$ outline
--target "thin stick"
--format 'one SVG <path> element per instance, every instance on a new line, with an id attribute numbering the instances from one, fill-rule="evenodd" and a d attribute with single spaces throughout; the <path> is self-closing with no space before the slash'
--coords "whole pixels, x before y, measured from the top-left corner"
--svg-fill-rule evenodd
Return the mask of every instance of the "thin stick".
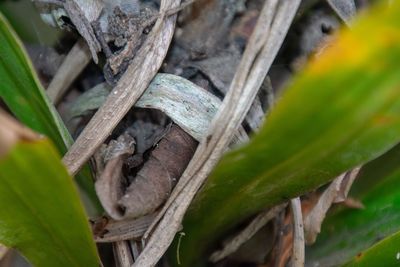
<path id="1" fill-rule="evenodd" d="M 273 218 L 278 214 L 285 208 L 287 204 L 285 203 L 272 208 L 259 214 L 256 218 L 254 218 L 251 222 L 246 228 L 241 231 L 224 246 L 223 249 L 216 251 L 211 255 L 210 260 L 215 263 L 215 262 L 219 261 L 235 252 L 243 244 L 251 238 L 264 226 Z"/>
<path id="2" fill-rule="evenodd" d="M 305 250 L 304 233 L 302 213 L 301 206 L 300 197 L 290 200 L 291 209 L 293 217 L 293 252 L 291 264 L 292 267 L 304 267 L 305 257 Z"/>
<path id="3" fill-rule="evenodd" d="M 132 255 L 128 241 L 119 241 L 121 242 L 117 242 L 113 243 L 113 249 L 117 267 L 128 267 L 132 265 L 134 261 Z"/>
<path id="4" fill-rule="evenodd" d="M 52 102 L 52 103 L 56 105 L 67 91 L 70 86 L 89 63 L 92 57 L 89 49 L 83 39 L 80 39 L 73 47 L 69 52 L 62 64 L 57 71 L 50 84 L 47 90 L 47 94 Z"/>

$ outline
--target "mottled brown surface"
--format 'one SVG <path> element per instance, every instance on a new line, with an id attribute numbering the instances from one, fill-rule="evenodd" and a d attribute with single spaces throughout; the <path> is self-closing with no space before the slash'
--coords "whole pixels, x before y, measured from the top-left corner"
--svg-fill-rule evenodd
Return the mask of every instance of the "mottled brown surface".
<path id="1" fill-rule="evenodd" d="M 150 213 L 160 206 L 168 197 L 177 181 L 182 174 L 190 160 L 195 150 L 197 143 L 190 135 L 185 132 L 177 125 L 172 125 L 170 130 L 151 153 L 149 158 L 137 175 L 134 180 L 128 188 L 124 196 L 120 201 L 121 206 L 125 209 L 125 217 L 137 217 Z"/>

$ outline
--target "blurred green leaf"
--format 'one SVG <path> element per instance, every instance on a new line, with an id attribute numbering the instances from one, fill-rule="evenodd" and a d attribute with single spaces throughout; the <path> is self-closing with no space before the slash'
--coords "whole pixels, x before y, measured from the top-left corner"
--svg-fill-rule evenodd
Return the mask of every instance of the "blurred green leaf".
<path id="1" fill-rule="evenodd" d="M 34 266 L 49 267 L 59 266 L 94 267 L 99 267 L 99 260 L 89 226 L 75 186 L 62 163 L 59 154 L 47 139 L 21 139 L 17 140 L 11 127 L 2 120 L 3 127 L 9 127 L 0 131 L 0 243 L 18 249 Z"/>
<path id="2" fill-rule="evenodd" d="M 23 123 L 32 129 L 49 137 L 53 142 L 61 155 L 65 154 L 68 148 L 73 142 L 72 138 L 69 133 L 54 107 L 50 102 L 45 92 L 38 79 L 30 61 L 20 41 L 4 17 L 0 14 L 0 97 L 16 117 Z M 94 191 L 94 187 L 89 168 L 85 167 L 78 176 L 77 180 L 81 186 L 91 199 L 95 206 L 99 205 Z"/>
<path id="3" fill-rule="evenodd" d="M 341 208 L 335 211 L 327 218 L 322 227 L 322 231 L 315 244 L 308 250 L 307 262 L 311 264 L 319 264 L 322 266 L 331 266 L 341 264 L 349 260 L 387 236 L 392 234 L 400 230 L 400 189 L 398 185 L 400 180 L 400 144 L 382 156 L 363 167 L 362 171 L 353 186 L 350 196 L 355 198 L 363 203 L 366 208 L 359 210 Z M 396 244 L 395 249 L 400 250 Z M 395 259 L 394 255 L 390 256 Z M 383 266 L 389 266 L 385 264 Z"/>
<path id="4" fill-rule="evenodd" d="M 389 267 L 394 266 L 399 266 L 400 258 L 400 251 L 399 247 L 400 239 L 400 232 L 398 232 L 390 236 L 379 242 L 367 250 L 363 252 L 358 254 L 353 260 L 343 266 L 349 267 L 358 266 L 356 267 L 381 266 Z"/>
<path id="5" fill-rule="evenodd" d="M 9 0 L 0 0 L 0 12 L 3 13 L 17 33 L 20 38 L 25 42 L 32 44 L 34 43 L 41 44 L 52 45 L 56 43 L 61 35 L 61 31 L 46 24 L 42 20 L 38 11 L 31 0 L 21 0 L 17 1 Z"/>
<path id="6" fill-rule="evenodd" d="M 60 153 L 64 154 L 73 141 L 54 107 L 49 101 L 40 83 L 21 43 L 4 17 L 0 13 L 0 96 L 18 119 L 29 127 L 40 133 L 44 134 L 52 140 Z"/>
<path id="7" fill-rule="evenodd" d="M 230 152 L 222 159 L 193 203 L 184 221 L 183 230 L 186 235 L 181 240 L 179 253 L 184 266 L 190 266 L 213 241 L 245 219 L 264 209 L 310 191 L 322 185 L 348 169 L 374 159 L 395 145 L 400 140 L 400 21 L 398 17 L 400 10 L 400 2 L 394 2 L 389 9 L 386 5 L 376 9 L 354 23 L 352 31 L 343 31 L 335 44 L 327 49 L 321 57 L 315 60 L 300 74 L 294 80 L 280 100 L 261 130 L 248 145 Z M 175 247 L 172 254 L 176 254 Z"/>

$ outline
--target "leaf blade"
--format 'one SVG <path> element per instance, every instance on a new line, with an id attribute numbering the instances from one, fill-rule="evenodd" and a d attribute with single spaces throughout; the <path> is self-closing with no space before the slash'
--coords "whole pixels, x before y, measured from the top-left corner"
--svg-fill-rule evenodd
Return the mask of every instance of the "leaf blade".
<path id="1" fill-rule="evenodd" d="M 351 196 L 362 202 L 365 208 L 358 210 L 354 210 L 343 208 L 337 209 L 331 213 L 323 224 L 321 233 L 317 240 L 317 243 L 309 249 L 308 260 L 310 264 L 318 263 L 325 266 L 342 264 L 355 256 L 354 262 L 359 258 L 358 254 L 365 250 L 368 250 L 381 239 L 393 234 L 400 230 L 398 223 L 400 211 L 399 207 L 400 199 L 400 192 L 397 185 L 400 178 L 400 168 L 398 164 L 398 158 L 400 155 L 400 146 L 398 145 L 380 157 L 364 166 L 359 176 L 353 185 L 352 189 Z"/>
<path id="2" fill-rule="evenodd" d="M 0 97 L 16 117 L 23 123 L 37 132 L 46 135 L 55 145 L 60 154 L 64 155 L 72 144 L 73 140 L 55 108 L 50 102 L 42 86 L 41 85 L 21 42 L 3 15 L 0 12 Z M 88 165 L 77 175 L 77 181 L 82 188 L 91 200 L 91 205 L 97 210 L 102 210 L 95 194 L 92 177 Z"/>
<path id="3" fill-rule="evenodd" d="M 72 145 L 72 139 L 69 134 L 54 108 L 46 96 L 44 90 L 41 85 L 25 52 L 21 43 L 2 14 L 0 14 L 0 42 L 1 46 L 0 53 L 0 81 L 1 85 L 0 92 L 0 97 L 3 98 L 7 105 L 18 118 L 25 124 L 36 131 L 49 137 L 55 144 L 58 150 L 62 153 L 66 153 L 66 147 Z"/>
<path id="4" fill-rule="evenodd" d="M 69 176 L 57 152 L 51 143 L 46 139 L 20 138 L 15 131 L 1 130 L 0 135 L 0 145 L 9 149 L 3 150 L 0 159 L 0 242 L 9 247 L 17 248 L 36 266 L 98 266 L 99 262 L 96 249 L 86 217 L 73 181 Z M 8 122 L 4 118 L 4 114 L 0 113 L 3 123 Z M 8 123 L 9 126 L 16 123 Z"/>

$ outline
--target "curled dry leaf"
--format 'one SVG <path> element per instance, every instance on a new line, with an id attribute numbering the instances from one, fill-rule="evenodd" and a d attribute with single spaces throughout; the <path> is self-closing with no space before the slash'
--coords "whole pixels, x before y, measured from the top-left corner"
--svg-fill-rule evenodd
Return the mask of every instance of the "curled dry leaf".
<path id="1" fill-rule="evenodd" d="M 329 186 L 323 193 L 319 199 L 317 203 L 313 208 L 307 215 L 304 220 L 304 224 L 305 238 L 307 244 L 311 244 L 315 242 L 317 236 L 320 231 L 321 226 L 322 222 L 325 217 L 326 213 L 331 206 L 337 195 L 340 189 L 340 185 L 345 175 L 346 174 L 342 174 L 333 181 Z"/>
<path id="2" fill-rule="evenodd" d="M 341 175 L 334 180 L 322 194 L 319 198 L 318 201 L 308 214 L 306 216 L 304 220 L 304 224 L 305 238 L 307 244 L 313 244 L 321 230 L 321 226 L 326 215 L 326 214 L 333 203 L 343 202 L 347 199 L 347 195 L 351 187 L 351 186 L 359 172 L 360 166 L 352 170 Z"/>
<path id="3" fill-rule="evenodd" d="M 350 190 L 353 183 L 357 177 L 360 171 L 361 167 L 357 167 L 351 170 L 352 171 L 347 172 L 340 185 L 340 189 L 334 201 L 334 203 L 344 202 L 348 198 L 348 194 Z"/>
<path id="4" fill-rule="evenodd" d="M 116 203 L 121 195 L 122 172 L 121 171 L 124 160 L 122 156 L 111 160 L 106 166 L 100 178 L 96 183 L 96 189 L 100 199 L 109 215 L 115 219 L 121 219 L 125 217 L 135 217 L 152 212 L 166 200 L 174 185 L 179 178 L 193 154 L 197 143 L 191 136 L 198 140 L 204 137 L 208 126 L 221 103 L 216 97 L 185 79 L 174 75 L 166 74 L 158 74 L 143 95 L 136 104 L 137 107 L 154 108 L 161 110 L 180 126 L 174 125 L 151 154 L 150 158 L 139 172 L 123 197 Z M 71 113 L 75 115 L 85 114 L 86 109 L 91 109 L 100 105 L 105 96 L 109 92 L 106 86 L 99 85 L 84 94 L 71 108 Z M 143 134 L 134 134 L 139 130 L 144 129 L 146 125 L 142 125 L 127 131 L 137 139 L 137 152 L 141 155 L 155 143 L 154 138 L 142 140 Z M 240 131 L 236 134 L 236 139 L 243 139 Z M 120 211 L 125 210 L 125 215 Z"/>
<path id="5" fill-rule="evenodd" d="M 112 140 L 104 152 L 103 159 L 104 157 L 105 166 L 95 184 L 96 192 L 103 207 L 110 216 L 114 218 L 121 218 L 123 212 L 118 204 L 118 200 L 123 196 L 123 180 L 122 167 L 125 159 L 134 153 L 134 147 L 135 141 L 129 134 L 123 134 L 116 140 Z M 102 164 L 102 162 L 97 162 L 98 166 Z"/>
<path id="6" fill-rule="evenodd" d="M 192 157 L 197 146 L 197 142 L 177 125 L 172 125 L 170 130 L 158 144 L 156 148 L 152 151 L 148 160 L 140 170 L 129 187 L 127 189 L 123 197 L 120 199 L 119 204 L 125 212 L 124 217 L 136 218 L 150 213 L 156 210 L 167 198 Z"/>
<path id="7" fill-rule="evenodd" d="M 112 140 L 106 149 L 101 152 L 102 155 L 96 157 L 97 160 L 96 165 L 101 174 L 95 185 L 96 191 L 101 202 L 108 215 L 117 220 L 128 218 L 136 218 L 153 212 L 166 200 L 180 176 L 186 167 L 192 156 L 197 145 L 197 142 L 177 125 L 173 124 L 169 130 L 151 152 L 146 162 L 133 179 L 132 183 L 127 188 L 124 184 L 125 179 L 122 171 L 124 164 L 137 166 L 142 163 L 142 158 L 138 164 L 131 163 L 127 156 L 133 155 L 135 142 L 132 135 L 137 139 L 138 154 L 135 154 L 132 159 L 137 159 L 137 156 L 142 157 L 143 153 L 156 144 L 162 133 L 158 128 L 150 128 L 144 123 L 139 123 L 137 127 L 128 128 L 128 130 L 116 140 Z M 105 165 L 104 169 L 101 167 L 104 159 Z M 142 131 L 145 129 L 149 131 Z"/>

